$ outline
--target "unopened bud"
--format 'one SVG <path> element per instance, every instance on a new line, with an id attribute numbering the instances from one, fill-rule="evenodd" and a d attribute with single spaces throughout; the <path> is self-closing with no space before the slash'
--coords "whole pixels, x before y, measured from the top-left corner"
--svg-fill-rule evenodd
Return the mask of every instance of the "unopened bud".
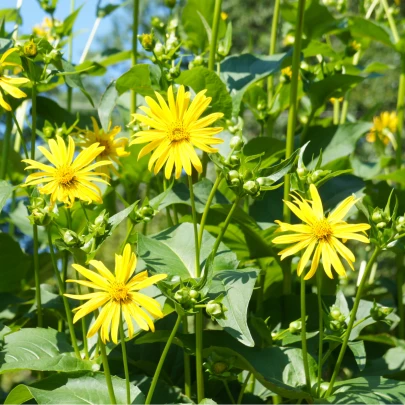
<path id="1" fill-rule="evenodd" d="M 386 228 L 387 224 L 386 222 L 382 221 L 383 222 L 379 222 L 376 226 L 378 229 L 382 229 Z"/>
<path id="2" fill-rule="evenodd" d="M 339 320 L 342 314 L 341 313 L 340 309 L 335 305 L 331 307 L 330 312 L 330 316 L 335 320 Z"/>
<path id="3" fill-rule="evenodd" d="M 375 301 L 373 306 L 370 310 L 370 315 L 374 321 L 379 321 L 383 320 L 392 313 L 393 309 L 388 307 L 378 306 Z"/>
<path id="4" fill-rule="evenodd" d="M 372 221 L 376 223 L 383 221 L 384 217 L 382 209 L 376 208 L 373 213 L 372 216 Z"/>
<path id="5" fill-rule="evenodd" d="M 145 33 L 137 36 L 143 48 L 147 51 L 151 52 L 154 48 L 156 44 L 155 38 L 154 37 L 153 32 L 149 34 Z"/>
<path id="6" fill-rule="evenodd" d="M 308 170 L 304 167 L 299 167 L 301 168 L 297 168 L 297 174 L 300 179 L 303 180 L 307 177 L 308 173 Z"/>
<path id="7" fill-rule="evenodd" d="M 65 230 L 62 237 L 63 237 L 63 240 L 66 245 L 71 247 L 76 246 L 80 246 L 82 243 L 77 233 L 71 230 L 67 229 L 68 230 Z"/>
<path id="8" fill-rule="evenodd" d="M 158 42 L 158 44 L 157 42 L 154 48 L 154 52 L 157 57 L 162 56 L 164 53 L 164 47 L 162 43 Z"/>
<path id="9" fill-rule="evenodd" d="M 235 151 L 240 151 L 244 144 L 242 137 L 238 136 L 233 136 L 230 141 L 230 148 L 234 150 Z"/>
<path id="10" fill-rule="evenodd" d="M 289 329 L 290 333 L 295 334 L 299 334 L 301 332 L 302 326 L 302 322 L 298 320 L 299 321 L 294 321 L 289 324 Z"/>
<path id="11" fill-rule="evenodd" d="M 221 374 L 226 371 L 228 370 L 229 365 L 226 363 L 222 361 L 221 361 L 214 363 L 212 366 L 212 371 L 216 374 Z"/>
<path id="12" fill-rule="evenodd" d="M 225 311 L 227 311 L 227 308 L 220 302 L 213 300 L 212 300 L 207 303 L 206 307 L 206 311 L 209 316 L 213 319 L 224 319 L 225 317 Z"/>
<path id="13" fill-rule="evenodd" d="M 25 42 L 23 47 L 23 51 L 24 55 L 30 57 L 34 58 L 37 54 L 38 52 L 37 45 L 33 42 L 35 41 L 30 40 Z"/>
<path id="14" fill-rule="evenodd" d="M 343 326 L 341 322 L 337 320 L 331 320 L 329 324 L 329 328 L 334 332 L 338 332 L 342 329 L 342 325 Z"/>
<path id="15" fill-rule="evenodd" d="M 253 196 L 257 194 L 260 190 L 260 185 L 257 181 L 251 180 L 248 181 L 243 184 L 243 189 L 249 194 Z"/>

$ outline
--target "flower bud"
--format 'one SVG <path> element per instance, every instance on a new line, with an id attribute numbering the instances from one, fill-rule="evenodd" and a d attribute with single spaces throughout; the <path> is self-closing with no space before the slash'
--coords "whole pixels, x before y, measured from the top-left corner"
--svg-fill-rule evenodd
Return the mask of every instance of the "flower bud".
<path id="1" fill-rule="evenodd" d="M 221 374 L 227 370 L 229 366 L 228 364 L 222 361 L 217 361 L 219 362 L 214 363 L 212 367 L 212 371 L 216 374 Z"/>
<path id="2" fill-rule="evenodd" d="M 302 323 L 299 319 L 298 321 L 294 321 L 289 324 L 289 329 L 290 333 L 295 334 L 299 334 L 301 331 L 302 327 Z"/>
<path id="3" fill-rule="evenodd" d="M 236 155 L 231 155 L 229 158 L 229 163 L 231 167 L 239 167 L 241 162 L 240 159 L 240 157 Z"/>
<path id="4" fill-rule="evenodd" d="M 189 293 L 190 297 L 193 299 L 197 299 L 199 296 L 199 292 L 193 289 L 191 289 Z"/>
<path id="5" fill-rule="evenodd" d="M 214 320 L 215 319 L 225 319 L 225 313 L 227 309 L 222 303 L 214 300 L 212 300 L 207 303 L 206 307 L 206 311 L 209 316 Z"/>
<path id="6" fill-rule="evenodd" d="M 330 310 L 330 316 L 335 320 L 339 320 L 341 316 L 342 315 L 340 310 L 337 306 L 333 305 Z"/>
<path id="7" fill-rule="evenodd" d="M 31 210 L 34 209 L 41 209 L 46 207 L 46 202 L 44 198 L 42 197 L 32 197 L 30 201 L 30 203 L 29 207 Z"/>
<path id="8" fill-rule="evenodd" d="M 238 136 L 233 136 L 230 141 L 230 148 L 234 150 L 235 151 L 240 151 L 242 148 L 244 144 L 242 137 Z"/>
<path id="9" fill-rule="evenodd" d="M 229 186 L 234 187 L 239 186 L 241 183 L 240 175 L 238 171 L 234 170 L 230 170 L 227 174 L 227 181 Z"/>
<path id="10" fill-rule="evenodd" d="M 376 302 L 374 302 L 373 306 L 370 310 L 370 316 L 371 316 L 373 320 L 378 321 L 384 320 L 385 318 L 393 312 L 393 308 L 378 306 Z"/>
<path id="11" fill-rule="evenodd" d="M 164 47 L 162 43 L 158 42 L 158 44 L 157 42 L 154 48 L 154 52 L 157 57 L 162 56 L 164 53 Z"/>
<path id="12" fill-rule="evenodd" d="M 190 298 L 190 292 L 189 288 L 185 287 L 181 287 L 174 295 L 174 299 L 181 304 L 185 304 L 189 302 Z"/>
<path id="13" fill-rule="evenodd" d="M 261 111 L 266 109 L 267 107 L 267 103 L 263 100 L 262 100 L 258 102 L 257 106 L 257 110 Z"/>
<path id="14" fill-rule="evenodd" d="M 341 322 L 337 320 L 333 320 L 329 322 L 329 328 L 334 332 L 338 332 L 342 329 L 342 325 L 343 326 Z"/>
<path id="15" fill-rule="evenodd" d="M 94 234 L 94 236 L 101 236 L 105 234 L 108 227 L 108 223 L 109 215 L 104 209 L 96 218 L 93 223 L 88 225 L 89 234 L 90 233 Z"/>
<path id="16" fill-rule="evenodd" d="M 274 180 L 271 179 L 266 177 L 260 177 L 256 179 L 256 182 L 262 187 L 267 187 L 272 185 L 273 183 L 274 185 Z"/>
<path id="17" fill-rule="evenodd" d="M 148 34 L 146 33 L 144 33 L 140 35 L 138 35 L 138 38 L 142 46 L 146 51 L 151 52 L 154 48 L 156 44 L 156 43 L 153 32 Z"/>
<path id="18" fill-rule="evenodd" d="M 88 254 L 92 253 L 94 249 L 96 241 L 95 241 L 94 237 L 91 237 L 90 239 L 83 244 L 83 246 L 81 246 L 81 250 Z"/>
<path id="19" fill-rule="evenodd" d="M 372 216 L 372 221 L 376 223 L 378 223 L 384 220 L 384 215 L 382 210 L 378 208 L 375 208 L 373 213 Z"/>
<path id="20" fill-rule="evenodd" d="M 177 67 L 173 67 L 169 69 L 169 73 L 172 79 L 174 79 L 178 77 L 179 77 L 180 73 L 180 69 Z"/>
<path id="21" fill-rule="evenodd" d="M 153 27 L 159 30 L 163 30 L 165 28 L 165 24 L 164 23 L 159 17 L 155 16 L 153 18 L 152 16 L 151 23 L 152 27 Z"/>
<path id="22" fill-rule="evenodd" d="M 260 190 L 260 185 L 257 181 L 253 180 L 248 180 L 250 181 L 245 182 L 243 186 L 243 189 L 249 194 L 253 196 L 255 196 Z"/>
<path id="23" fill-rule="evenodd" d="M 203 56 L 199 55 L 195 56 L 195 57 L 193 61 L 194 66 L 201 66 L 204 62 Z"/>
<path id="24" fill-rule="evenodd" d="M 311 183 L 315 183 L 325 176 L 325 171 L 321 170 L 316 170 L 311 174 L 310 179 Z"/>
<path id="25" fill-rule="evenodd" d="M 34 41 L 30 40 L 31 41 L 26 41 L 23 46 L 23 51 L 24 55 L 30 57 L 34 58 L 37 55 L 38 51 L 37 46 Z"/>
<path id="26" fill-rule="evenodd" d="M 43 208 L 36 208 L 32 209 L 31 213 L 32 214 L 28 217 L 31 224 L 41 226 L 45 226 L 49 224 L 51 220 L 51 216 L 49 211 L 49 207 L 45 207 Z"/>
<path id="27" fill-rule="evenodd" d="M 376 226 L 378 229 L 382 229 L 386 228 L 387 224 L 386 222 L 382 221 L 383 222 L 379 222 Z"/>
<path id="28" fill-rule="evenodd" d="M 45 126 L 42 131 L 45 137 L 45 138 L 49 139 L 53 138 L 55 134 L 55 130 L 54 128 L 50 126 Z"/>
<path id="29" fill-rule="evenodd" d="M 396 231 L 399 232 L 404 232 L 405 230 L 405 217 L 403 216 L 399 216 L 396 220 Z"/>
<path id="30" fill-rule="evenodd" d="M 63 240 L 66 245 L 70 247 L 79 246 L 83 245 L 82 244 L 82 242 L 76 232 L 73 231 L 68 229 L 65 229 L 62 235 Z"/>
<path id="31" fill-rule="evenodd" d="M 298 177 L 302 180 L 306 180 L 304 179 L 306 178 L 308 174 L 308 170 L 304 167 L 299 167 L 301 168 L 297 168 L 297 173 Z"/>

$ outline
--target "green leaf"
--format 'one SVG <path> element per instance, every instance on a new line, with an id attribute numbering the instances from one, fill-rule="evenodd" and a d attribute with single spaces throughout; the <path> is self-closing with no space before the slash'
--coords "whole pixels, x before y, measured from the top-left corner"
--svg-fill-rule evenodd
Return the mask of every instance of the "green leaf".
<path id="1" fill-rule="evenodd" d="M 0 271 L 0 276 L 1 280 L 0 287 L 0 292 L 14 292 L 20 291 L 22 281 L 26 275 L 27 271 L 29 270 L 30 264 L 29 257 L 25 254 L 24 254 L 19 245 L 11 236 L 5 233 L 0 233 L 0 264 L 1 262 Z"/>
<path id="2" fill-rule="evenodd" d="M 0 21 L 3 20 L 7 21 L 5 22 L 13 21 L 17 23 L 18 25 L 22 24 L 22 19 L 17 9 L 13 8 L 5 8 L 0 10 Z"/>
<path id="3" fill-rule="evenodd" d="M 37 112 L 39 116 L 48 121 L 54 125 L 61 127 L 65 123 L 68 127 L 72 125 L 77 119 L 75 115 L 69 112 L 53 100 L 47 97 L 39 96 L 37 99 Z"/>
<path id="4" fill-rule="evenodd" d="M 7 202 L 9 198 L 11 198 L 13 190 L 13 186 L 8 182 L 4 180 L 0 180 L 0 213 Z"/>
<path id="5" fill-rule="evenodd" d="M 221 112 L 223 113 L 226 119 L 231 118 L 232 114 L 232 99 L 229 94 L 225 85 L 214 71 L 209 70 L 204 67 L 196 67 L 192 69 L 184 71 L 181 74 L 176 80 L 177 83 L 191 87 L 196 93 L 201 91 L 207 88 L 206 97 L 212 97 L 212 99 L 209 110 L 207 110 L 208 113 Z"/>
<path id="6" fill-rule="evenodd" d="M 111 404 L 111 402 L 103 373 L 92 373 L 73 374 L 62 374 L 54 375 L 30 385 L 19 385 L 12 390 L 6 399 L 5 404 L 22 404 L 33 399 L 39 404 L 81 404 L 85 405 L 92 404 Z M 126 381 L 113 375 L 112 380 L 117 404 L 127 404 L 126 395 Z M 130 385 L 131 401 L 132 404 L 141 404 L 145 402 L 145 397 L 137 387 L 132 384 Z"/>
<path id="7" fill-rule="evenodd" d="M 53 329 L 31 328 L 25 328 L 5 336 L 5 345 L 0 353 L 0 374 L 20 370 L 35 370 L 46 371 L 69 372 L 84 370 L 91 370 L 94 365 L 98 367 L 95 363 L 86 360 L 76 359 L 72 346 L 68 343 L 66 334 L 58 332 Z"/>
<path id="8" fill-rule="evenodd" d="M 364 80 L 364 78 L 359 76 L 355 76 L 346 74 L 335 74 L 335 75 L 327 77 L 324 79 L 310 84 L 307 89 L 307 93 L 311 101 L 313 111 L 315 111 L 321 107 L 332 97 L 340 97 L 344 95 L 348 90 L 354 87 L 358 84 Z"/>
<path id="9" fill-rule="evenodd" d="M 369 375 L 376 375 L 380 376 L 382 375 L 386 376 L 400 373 L 405 371 L 405 347 L 395 347 L 390 349 L 381 357 L 369 359 L 364 374 Z"/>
<path id="10" fill-rule="evenodd" d="M 386 27 L 370 20 L 360 17 L 352 17 L 349 21 L 349 28 L 352 35 L 356 37 L 360 37 L 375 41 L 380 42 L 392 48 L 395 48 L 395 45 L 392 40 L 389 32 Z"/>
<path id="11" fill-rule="evenodd" d="M 360 371 L 363 371 L 365 367 L 366 363 L 366 353 L 363 341 L 352 341 L 348 343 L 349 350 L 350 349 L 351 350 L 355 358 L 355 359 Z"/>
<path id="12" fill-rule="evenodd" d="M 405 402 L 405 382 L 387 379 L 380 377 L 362 377 L 349 380 L 335 382 L 335 389 L 332 396 L 316 402 L 319 403 L 325 403 L 325 402 L 333 404 L 399 404 Z"/>
<path id="13" fill-rule="evenodd" d="M 138 94 L 155 98 L 154 90 L 158 90 L 161 73 L 159 68 L 155 65 L 139 64 L 134 66 L 116 80 L 116 88 L 119 95 L 120 95 L 129 90 L 134 90 Z"/>
<path id="14" fill-rule="evenodd" d="M 213 299 L 223 294 L 222 304 L 229 310 L 225 312 L 226 319 L 217 319 L 218 324 L 224 328 L 224 330 L 246 346 L 254 346 L 254 342 L 247 324 L 247 312 L 249 303 L 258 274 L 259 270 L 247 268 L 248 269 L 228 270 L 224 270 L 216 273 L 211 282 L 208 295 Z"/>
<path id="15" fill-rule="evenodd" d="M 100 104 L 98 108 L 98 113 L 100 120 L 102 126 L 105 132 L 107 133 L 110 122 L 112 112 L 116 104 L 119 97 L 116 87 L 116 82 L 112 81 L 108 86 L 103 94 L 101 98 Z"/>
<path id="16" fill-rule="evenodd" d="M 190 223 L 183 223 L 183 224 L 167 229 L 153 236 L 145 236 L 139 233 L 138 236 L 138 255 L 145 263 L 147 268 L 157 273 L 165 273 L 174 276 L 179 276 L 183 279 L 196 278 L 195 263 L 195 250 L 193 225 Z M 215 271 L 226 269 L 233 269 L 237 267 L 238 262 L 235 254 L 228 249 L 224 244 L 220 244 L 217 254 L 214 261 L 214 267 Z M 204 231 L 201 247 L 200 260 L 201 269 L 205 262 L 212 250 L 215 240 L 208 232 Z"/>
<path id="17" fill-rule="evenodd" d="M 154 206 L 158 204 L 158 208 L 160 211 L 169 206 L 175 204 L 183 204 L 191 206 L 190 195 L 188 187 L 183 183 L 176 183 L 170 190 L 165 192 L 150 200 L 150 205 Z M 199 213 L 203 213 L 206 204 L 211 190 L 214 184 L 208 179 L 204 178 L 204 179 L 194 184 L 193 188 L 195 200 L 196 211 Z M 212 204 L 229 204 L 229 202 L 218 190 L 213 197 Z M 162 195 L 165 195 L 164 199 L 162 201 Z"/>
<path id="18" fill-rule="evenodd" d="M 68 36 L 70 35 L 73 28 L 73 26 L 77 18 L 79 13 L 82 8 L 82 6 L 80 6 L 67 17 L 63 22 L 63 24 L 61 30 L 63 34 L 63 36 Z"/>
<path id="19" fill-rule="evenodd" d="M 270 56 L 265 56 L 249 54 L 243 54 L 241 55 L 233 55 L 224 59 L 220 66 L 220 77 L 226 84 L 228 89 L 232 96 L 233 104 L 233 115 L 236 116 L 239 114 L 240 106 L 243 96 L 248 87 L 272 74 L 273 74 L 281 70 L 283 63 L 289 55 L 287 54 L 278 54 Z"/>
<path id="20" fill-rule="evenodd" d="M 261 167 L 267 167 L 278 162 L 281 157 L 283 157 L 285 149 L 285 142 L 277 139 L 266 137 L 262 137 L 258 138 L 254 138 L 244 145 L 243 150 L 243 156 L 253 156 L 259 154 L 264 153 L 260 159 L 261 163 Z M 258 163 L 256 161 L 249 162 L 249 166 L 254 166 Z"/>
<path id="21" fill-rule="evenodd" d="M 403 185 L 405 184 L 405 168 L 403 168 L 394 171 L 387 174 L 381 174 L 375 177 L 378 178 L 376 179 L 390 181 Z"/>

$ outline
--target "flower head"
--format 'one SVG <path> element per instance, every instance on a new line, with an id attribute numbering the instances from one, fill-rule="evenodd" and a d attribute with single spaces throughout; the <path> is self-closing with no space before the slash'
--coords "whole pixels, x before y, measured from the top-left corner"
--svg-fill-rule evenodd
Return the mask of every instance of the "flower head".
<path id="1" fill-rule="evenodd" d="M 91 271 L 80 265 L 73 264 L 74 269 L 88 280 L 67 280 L 67 282 L 77 283 L 97 290 L 92 293 L 81 295 L 64 294 L 68 297 L 79 300 L 90 300 L 75 309 L 76 313 L 73 320 L 75 322 L 98 308 L 102 308 L 96 320 L 89 330 L 87 336 L 91 337 L 101 329 L 100 336 L 104 343 L 110 340 L 110 332 L 113 343 L 118 343 L 118 330 L 120 317 L 123 316 L 128 328 L 129 337 L 133 337 L 134 331 L 133 319 L 141 329 L 155 331 L 154 324 L 152 318 L 162 318 L 163 314 L 159 303 L 154 299 L 138 292 L 138 291 L 166 278 L 167 274 L 160 274 L 148 277 L 147 271 L 141 272 L 131 278 L 135 270 L 137 260 L 129 244 L 125 245 L 123 255 L 115 255 L 115 276 L 101 261 L 93 260 L 89 262 L 98 272 Z"/>
<path id="2" fill-rule="evenodd" d="M 22 160 L 30 165 L 25 169 L 38 169 L 43 171 L 30 174 L 26 179 L 25 186 L 31 186 L 41 184 L 46 184 L 38 189 L 41 194 L 50 194 L 51 206 L 57 201 L 65 203 L 68 207 L 72 206 L 76 198 L 89 203 L 93 202 L 102 203 L 101 192 L 98 186 L 92 182 L 108 183 L 99 176 L 109 177 L 102 173 L 92 171 L 96 168 L 110 164 L 112 162 L 105 160 L 91 164 L 105 148 L 97 143 L 92 144 L 85 150 L 79 153 L 74 160 L 75 144 L 72 138 L 68 136 L 68 147 L 61 137 L 57 136 L 56 140 L 49 140 L 49 150 L 41 146 L 37 147 L 53 166 L 48 165 L 29 159 Z"/>
<path id="3" fill-rule="evenodd" d="M 92 116 L 91 118 L 93 125 L 93 130 L 80 130 L 79 134 L 83 140 L 79 145 L 86 149 L 94 143 L 99 143 L 99 145 L 104 147 L 104 150 L 96 157 L 96 161 L 109 160 L 120 165 L 119 158 L 129 156 L 129 152 L 125 150 L 128 143 L 128 139 L 124 137 L 117 138 L 117 136 L 121 131 L 121 126 L 115 126 L 110 130 L 111 124 L 107 132 L 99 128 L 97 121 Z M 107 175 L 109 167 L 114 173 L 118 175 L 117 171 L 113 165 L 109 166 L 110 167 L 104 166 L 99 170 Z"/>
<path id="4" fill-rule="evenodd" d="M 51 42 L 57 39 L 57 37 L 55 33 L 55 28 L 59 27 L 63 24 L 60 20 L 54 19 L 48 18 L 50 17 L 45 17 L 42 22 L 41 24 L 38 24 L 34 26 L 33 30 L 33 34 L 37 36 L 45 39 L 49 42 Z"/>
<path id="5" fill-rule="evenodd" d="M 213 113 L 201 118 L 200 117 L 210 104 L 212 98 L 205 96 L 206 90 L 199 92 L 190 104 L 190 93 L 185 91 L 184 86 L 180 86 L 175 101 L 172 85 L 168 90 L 168 105 L 159 93 L 155 92 L 159 103 L 150 97 L 144 97 L 149 107 L 140 107 L 147 115 L 133 114 L 134 119 L 151 127 L 151 129 L 135 133 L 135 139 L 129 144 L 138 144 L 149 143 L 139 151 L 139 159 L 154 150 L 149 162 L 149 171 L 155 164 L 154 171 L 156 175 L 166 162 L 165 175 L 168 180 L 175 165 L 175 177 L 180 178 L 182 167 L 189 176 L 192 172 L 192 165 L 200 174 L 202 170 L 202 164 L 194 148 L 194 146 L 208 153 L 216 153 L 218 150 L 208 145 L 223 143 L 223 140 L 212 136 L 221 132 L 223 128 L 219 127 L 206 128 L 222 117 L 223 113 Z"/>
<path id="6" fill-rule="evenodd" d="M 380 115 L 373 118 L 373 122 L 374 124 L 366 138 L 368 142 L 376 142 L 377 137 L 386 145 L 391 141 L 395 146 L 395 138 L 394 134 L 397 132 L 398 120 L 396 113 L 394 111 L 390 113 L 386 111 L 380 114 Z"/>
<path id="7" fill-rule="evenodd" d="M 277 221 L 282 232 L 292 231 L 294 234 L 279 236 L 273 239 L 273 244 L 294 244 L 293 246 L 280 251 L 281 260 L 300 251 L 306 249 L 298 264 L 297 272 L 299 277 L 313 254 L 311 267 L 304 280 L 311 278 L 315 273 L 322 256 L 323 267 L 328 277 L 333 278 L 331 268 L 333 267 L 340 276 L 346 276 L 346 272 L 338 254 L 343 257 L 352 269 L 355 261 L 355 256 L 339 239 L 344 241 L 352 239 L 365 243 L 369 243 L 367 236 L 356 234 L 370 229 L 370 224 L 349 224 L 342 220 L 357 200 L 352 196 L 347 198 L 337 206 L 335 210 L 325 217 L 321 200 L 315 185 L 311 184 L 309 189 L 313 201 L 307 201 L 299 196 L 292 195 L 294 202 L 285 201 L 285 203 L 296 216 L 304 222 L 304 224 L 294 225 Z"/>
<path id="8" fill-rule="evenodd" d="M 7 57 L 14 52 L 19 50 L 16 48 L 9 48 L 0 58 L 0 104 L 6 111 L 11 111 L 11 107 L 4 99 L 4 92 L 9 94 L 15 98 L 23 98 L 27 96 L 24 92 L 19 89 L 16 85 L 20 85 L 29 82 L 29 79 L 25 78 L 15 78 L 7 76 L 2 72 L 7 66 L 14 67 L 20 67 L 20 65 L 16 63 L 6 61 Z"/>

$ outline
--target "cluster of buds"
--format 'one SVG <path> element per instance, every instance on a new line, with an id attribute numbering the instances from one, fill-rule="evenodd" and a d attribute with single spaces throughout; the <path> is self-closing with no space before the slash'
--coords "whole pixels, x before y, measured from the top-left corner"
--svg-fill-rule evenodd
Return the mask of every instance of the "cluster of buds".
<path id="1" fill-rule="evenodd" d="M 222 302 L 223 296 L 219 296 L 213 300 L 208 301 L 206 305 L 206 311 L 207 315 L 211 317 L 211 320 L 226 319 L 226 317 L 225 312 L 228 310 Z"/>
<path id="2" fill-rule="evenodd" d="M 328 317 L 328 325 L 331 332 L 335 334 L 339 334 L 339 335 L 345 330 L 347 326 L 345 321 L 346 319 L 345 315 L 341 313 L 341 312 L 338 306 L 334 305 L 330 308 L 330 311 Z"/>
<path id="3" fill-rule="evenodd" d="M 44 126 L 42 130 L 42 133 L 45 139 L 53 139 L 57 136 L 64 138 L 71 134 L 74 130 L 80 119 L 76 119 L 74 123 L 69 127 L 67 127 L 65 121 L 60 127 L 55 124 L 54 125 L 47 120 L 45 120 Z"/>
<path id="4" fill-rule="evenodd" d="M 207 361 L 203 363 L 204 368 L 209 375 L 209 379 L 213 379 L 225 381 L 234 380 L 237 378 L 237 373 L 234 369 L 235 357 L 224 357 L 213 351 L 207 359 Z"/>
<path id="5" fill-rule="evenodd" d="M 43 197 L 34 197 L 30 199 L 30 204 L 28 207 L 30 211 L 30 215 L 28 217 L 31 224 L 41 226 L 47 226 L 50 222 L 54 215 L 52 210 Z"/>
<path id="6" fill-rule="evenodd" d="M 182 286 L 174 293 L 173 298 L 181 307 L 184 311 L 194 313 L 194 306 L 199 303 L 200 296 L 200 292 L 192 288 L 184 286 Z"/>
<path id="7" fill-rule="evenodd" d="M 386 319 L 393 311 L 395 309 L 387 307 L 381 306 L 380 306 L 374 301 L 373 306 L 370 310 L 370 315 L 373 320 L 378 321 L 384 321 L 388 323 L 389 323 Z"/>
<path id="8" fill-rule="evenodd" d="M 308 185 L 313 184 L 317 184 L 327 176 L 332 173 L 331 170 L 319 170 L 321 169 L 310 171 L 305 167 L 298 167 L 297 170 L 297 174 L 300 180 L 306 182 Z"/>
<path id="9" fill-rule="evenodd" d="M 95 237 L 103 236 L 104 235 L 110 230 L 111 226 L 108 221 L 109 221 L 109 214 L 105 211 L 107 210 L 103 210 L 95 219 L 93 223 L 89 223 L 88 226 L 88 232 L 94 236 Z"/>
<path id="10" fill-rule="evenodd" d="M 60 228 L 59 231 L 62 238 L 62 240 L 64 244 L 67 248 L 80 248 L 84 245 L 85 241 L 85 239 L 82 235 L 78 235 L 77 233 L 72 230 L 65 228 Z"/>
<path id="11" fill-rule="evenodd" d="M 143 204 L 139 209 L 135 210 L 131 213 L 129 217 L 135 224 L 139 223 L 148 222 L 154 218 L 158 211 L 157 211 L 145 200 Z"/>
<path id="12" fill-rule="evenodd" d="M 189 62 L 188 67 L 190 70 L 196 67 L 204 66 L 205 61 L 203 56 L 201 55 L 196 55 L 193 60 Z"/>

